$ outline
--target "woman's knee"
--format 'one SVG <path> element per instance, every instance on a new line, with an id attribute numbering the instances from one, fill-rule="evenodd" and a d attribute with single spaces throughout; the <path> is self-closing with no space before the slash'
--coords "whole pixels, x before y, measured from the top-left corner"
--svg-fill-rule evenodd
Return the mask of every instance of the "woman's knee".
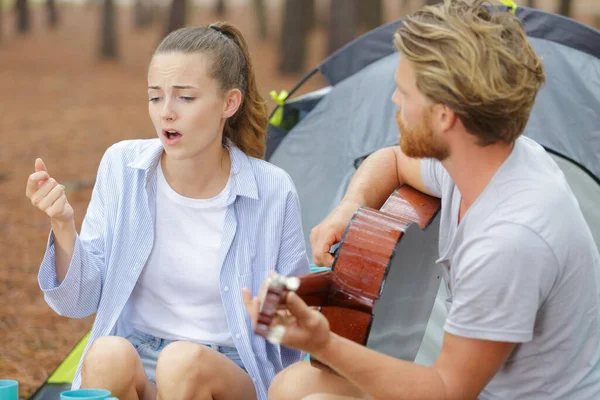
<path id="1" fill-rule="evenodd" d="M 93 380 L 96 381 L 100 380 L 105 381 L 111 377 L 122 379 L 133 379 L 138 356 L 136 351 L 129 341 L 123 338 L 115 336 L 107 336 L 96 339 L 91 345 L 84 358 L 82 368 L 82 380 L 87 381 Z"/>
<path id="2" fill-rule="evenodd" d="M 270 385 L 268 393 L 268 398 L 273 400 L 294 399 L 302 398 L 309 390 L 310 382 L 306 382 L 311 378 L 306 376 L 312 372 L 306 369 L 311 368 L 310 365 L 305 362 L 300 362 L 291 365 L 276 375 Z"/>
<path id="3" fill-rule="evenodd" d="M 213 369 L 209 360 L 211 348 L 190 342 L 178 341 L 167 345 L 161 352 L 158 359 L 156 370 L 157 386 L 169 382 L 180 385 L 185 381 L 189 381 L 196 384 L 210 380 Z"/>
<path id="4" fill-rule="evenodd" d="M 232 398 L 255 399 L 255 388 L 249 376 L 232 361 L 222 354 L 204 345 L 181 341 L 170 344 L 159 355 L 156 372 L 156 382 L 160 399 L 175 398 L 183 400 L 201 398 Z"/>
<path id="5" fill-rule="evenodd" d="M 333 397 L 329 395 L 324 393 L 319 393 L 310 395 L 307 396 L 302 398 L 302 400 L 331 400 L 332 398 Z"/>
<path id="6" fill-rule="evenodd" d="M 270 400 L 288 400 L 303 399 L 313 394 L 319 398 L 316 394 L 324 392 L 330 393 L 338 395 L 360 397 L 361 392 L 348 381 L 339 376 L 312 366 L 309 361 L 304 361 L 293 364 L 275 376 L 270 386 L 268 396 Z"/>

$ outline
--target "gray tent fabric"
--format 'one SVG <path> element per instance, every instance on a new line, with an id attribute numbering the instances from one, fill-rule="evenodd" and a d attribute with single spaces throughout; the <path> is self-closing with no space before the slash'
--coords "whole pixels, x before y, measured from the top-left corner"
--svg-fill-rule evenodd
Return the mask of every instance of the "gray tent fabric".
<path id="1" fill-rule="evenodd" d="M 563 172 L 573 193 L 577 199 L 585 219 L 588 224 L 597 246 L 600 250 L 600 184 L 571 161 L 561 156 L 551 154 L 552 157 Z"/>
<path id="2" fill-rule="evenodd" d="M 269 161 L 285 169 L 291 176 L 298 190 L 302 211 L 302 220 L 307 248 L 310 253 L 309 232 L 339 203 L 360 161 L 378 149 L 398 144 L 399 133 L 394 116 L 397 107 L 390 100 L 395 87 L 393 76 L 400 55 L 393 50 L 393 34 L 399 23 L 395 21 L 369 32 L 339 50 L 317 67 L 332 85 L 287 103 L 285 110 L 295 112 L 299 121 L 289 131 L 271 126 L 268 147 Z M 542 57 L 548 80 L 538 95 L 524 134 L 546 147 L 564 173 L 578 201 L 596 242 L 600 248 L 600 104 L 600 32 L 568 18 L 528 8 L 517 8 L 517 15 L 521 18 L 536 53 Z M 444 285 L 440 285 L 416 360 L 420 364 L 432 364 L 441 347 L 446 309 L 444 305 L 446 294 Z M 385 340 L 376 340 L 374 335 L 374 346 L 386 352 Z M 406 309 L 398 312 L 409 316 L 411 310 Z M 412 352 L 399 356 L 414 358 Z"/>
<path id="3" fill-rule="evenodd" d="M 392 39 L 395 31 L 399 26 L 401 19 L 383 25 L 361 36 L 335 52 L 323 61 L 317 68 L 332 86 L 361 70 L 369 64 L 394 52 Z M 525 7 L 518 7 L 516 14 L 521 20 L 529 37 L 542 38 L 564 45 L 595 57 L 600 58 L 600 32 L 575 20 L 559 15 L 540 11 L 536 9 Z M 498 6 L 498 11 L 508 11 L 506 6 Z"/>
<path id="4" fill-rule="evenodd" d="M 354 161 L 380 148 L 398 143 L 398 128 L 393 116 L 397 107 L 390 101 L 394 88 L 393 72 L 399 60 L 399 55 L 394 53 L 376 62 L 372 63 L 361 71 L 335 86 L 295 128 L 288 133 L 273 154 L 269 161 L 285 169 L 291 176 L 298 188 L 302 211 L 302 217 L 306 241 L 309 245 L 308 236 L 311 228 L 320 222 L 325 215 L 337 204 L 355 170 Z"/>
<path id="5" fill-rule="evenodd" d="M 600 177 L 600 98 L 598 94 L 600 85 L 600 32 L 590 27 L 566 17 L 525 7 L 518 7 L 517 14 L 521 20 L 535 50 L 544 60 L 548 83 L 541 91 L 535 107 L 542 110 L 533 112 L 528 128 L 524 133 L 546 147 L 567 155 Z M 400 19 L 384 25 L 358 38 L 337 51 L 321 63 L 317 68 L 333 87 L 356 74 L 361 74 L 370 65 L 394 53 L 393 42 L 393 34 L 400 24 Z M 268 157 L 272 155 L 273 151 L 271 142 Z M 578 121 L 570 121 L 576 114 Z M 577 135 L 576 140 L 571 140 L 573 135 Z M 565 120 L 564 115 L 572 116 Z"/>
<path id="6" fill-rule="evenodd" d="M 522 7 L 518 7 L 516 14 L 521 20 L 529 37 L 542 38 L 577 50 L 600 59 L 600 32 L 589 26 L 569 18 L 561 15 L 543 12 L 532 8 Z"/>
<path id="7" fill-rule="evenodd" d="M 541 144 L 580 163 L 600 178 L 600 55 L 595 57 L 566 46 L 545 39 L 529 38 L 537 54 L 542 57 L 546 74 L 546 85 L 540 90 L 524 133 Z"/>

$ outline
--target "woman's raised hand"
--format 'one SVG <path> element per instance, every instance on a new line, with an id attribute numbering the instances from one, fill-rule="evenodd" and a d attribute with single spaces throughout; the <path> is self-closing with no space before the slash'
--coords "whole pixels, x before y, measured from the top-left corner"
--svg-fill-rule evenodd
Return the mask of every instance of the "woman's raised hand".
<path id="1" fill-rule="evenodd" d="M 38 158 L 35 162 L 35 172 L 30 175 L 27 182 L 26 191 L 26 195 L 31 201 L 33 205 L 43 211 L 54 221 L 63 223 L 72 221 L 74 217 L 74 211 L 67 199 L 64 186 L 57 183 L 55 179 L 50 176 L 42 159 Z"/>

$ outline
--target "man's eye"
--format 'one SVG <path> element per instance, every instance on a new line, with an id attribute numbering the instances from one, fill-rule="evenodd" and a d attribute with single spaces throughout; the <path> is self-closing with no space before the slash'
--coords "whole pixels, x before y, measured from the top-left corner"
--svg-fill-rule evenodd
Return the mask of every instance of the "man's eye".
<path id="1" fill-rule="evenodd" d="M 195 97 L 182 96 L 181 99 L 187 102 L 191 102 L 191 101 L 195 100 Z"/>
<path id="2" fill-rule="evenodd" d="M 152 97 L 149 99 L 149 103 L 150 102 L 154 103 L 159 101 L 160 99 L 160 97 Z"/>

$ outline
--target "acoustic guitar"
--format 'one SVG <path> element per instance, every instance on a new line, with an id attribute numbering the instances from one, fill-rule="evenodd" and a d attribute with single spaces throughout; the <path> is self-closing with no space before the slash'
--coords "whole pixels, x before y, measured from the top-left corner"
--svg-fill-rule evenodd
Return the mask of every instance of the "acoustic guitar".
<path id="1" fill-rule="evenodd" d="M 272 276 L 270 280 L 254 332 L 273 343 L 279 343 L 284 332 L 283 326 L 270 326 L 283 296 L 287 290 L 293 290 L 310 306 L 317 306 L 327 318 L 332 332 L 375 350 L 398 358 L 413 361 L 420 346 L 440 283 L 441 271 L 437 265 L 440 200 L 418 191 L 408 185 L 401 185 L 387 200 L 380 210 L 365 207 L 359 208 L 350 221 L 334 254 L 334 260 L 331 270 L 294 277 Z"/>

